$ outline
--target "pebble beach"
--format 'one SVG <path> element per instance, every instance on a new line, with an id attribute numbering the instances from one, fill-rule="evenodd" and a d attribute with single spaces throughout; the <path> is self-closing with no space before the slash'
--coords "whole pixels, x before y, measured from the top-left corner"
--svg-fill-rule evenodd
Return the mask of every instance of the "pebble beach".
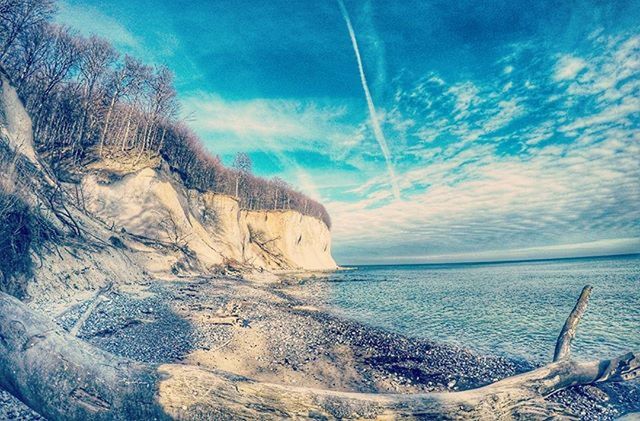
<path id="1" fill-rule="evenodd" d="M 337 316 L 324 306 L 328 285 L 320 280 L 283 279 L 278 284 L 249 282 L 239 278 L 218 277 L 181 279 L 169 282 L 159 281 L 141 285 L 114 287 L 87 300 L 69 307 L 54 319 L 64 329 L 75 332 L 78 337 L 109 352 L 135 360 L 152 363 L 181 363 L 228 371 L 261 381 L 347 391 L 383 393 L 407 393 L 462 390 L 476 388 L 533 368 L 529 362 L 496 356 L 479 355 L 463 348 L 410 337 L 372 327 Z M 627 412 L 638 411 L 639 389 L 637 382 L 627 384 L 570 388 L 549 398 L 569 413 L 582 419 L 612 420 Z M 42 419 L 6 392 L 0 392 L 0 419 Z"/>

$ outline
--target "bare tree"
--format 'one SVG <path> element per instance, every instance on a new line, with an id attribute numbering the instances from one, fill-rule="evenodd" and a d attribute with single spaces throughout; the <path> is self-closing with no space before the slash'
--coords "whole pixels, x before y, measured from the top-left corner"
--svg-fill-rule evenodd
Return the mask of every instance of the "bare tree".
<path id="1" fill-rule="evenodd" d="M 67 27 L 55 25 L 48 26 L 48 35 L 51 40 L 45 57 L 42 75 L 44 82 L 43 96 L 45 96 L 51 93 L 54 88 L 67 77 L 71 69 L 78 63 L 81 52 L 80 44 L 72 32 Z"/>
<path id="2" fill-rule="evenodd" d="M 249 155 L 243 152 L 240 152 L 235 155 L 233 163 L 233 167 L 237 172 L 236 176 L 235 191 L 235 197 L 239 197 L 239 191 L 240 185 L 246 181 L 247 177 L 252 171 L 252 161 Z"/>
<path id="3" fill-rule="evenodd" d="M 289 204 L 287 191 L 291 189 L 289 185 L 282 179 L 278 177 L 274 177 L 271 182 L 273 186 L 274 196 L 274 209 L 283 209 L 288 208 Z"/>
<path id="4" fill-rule="evenodd" d="M 14 70 L 16 77 L 14 82 L 19 90 L 22 89 L 26 81 L 33 78 L 35 74 L 41 67 L 44 63 L 49 41 L 47 24 L 42 24 L 33 27 L 32 31 L 25 31 L 19 34 L 17 45 L 13 48 L 14 53 L 6 58 L 11 59 L 7 65 Z"/>
<path id="5" fill-rule="evenodd" d="M 53 2 L 50 0 L 0 0 L 0 38 L 2 45 L 0 52 L 0 62 L 2 62 L 10 50 L 17 38 L 23 33 L 28 32 L 31 28 L 40 24 L 50 18 L 53 12 Z"/>
<path id="6" fill-rule="evenodd" d="M 157 68 L 155 74 L 148 81 L 148 110 L 142 143 L 141 152 L 145 150 L 150 151 L 155 140 L 155 130 L 159 127 L 160 123 L 168 121 L 177 114 L 178 108 L 176 101 L 176 92 L 173 86 L 173 76 L 170 70 L 164 66 Z M 158 146 L 159 150 L 166 134 L 166 129 L 163 129 Z"/>
<path id="7" fill-rule="evenodd" d="M 103 157 L 103 150 L 106 136 L 116 104 L 124 97 L 139 90 L 144 79 L 145 73 L 144 66 L 136 59 L 128 55 L 126 55 L 123 61 L 110 76 L 109 80 L 106 83 L 107 91 L 110 96 L 110 100 L 99 141 L 100 149 L 99 154 Z"/>
<path id="8" fill-rule="evenodd" d="M 81 84 L 83 91 L 83 105 L 82 103 L 83 114 L 78 137 L 77 144 L 81 145 L 86 132 L 91 129 L 93 122 L 92 115 L 99 103 L 99 98 L 96 98 L 101 86 L 101 83 L 107 74 L 110 66 L 117 60 L 118 55 L 110 44 L 106 41 L 93 35 L 83 43 L 83 45 L 79 68 L 81 77 Z"/>
<path id="9" fill-rule="evenodd" d="M 47 143 L 52 143 L 46 132 L 45 120 L 54 125 L 56 118 L 55 113 L 56 99 L 51 97 L 54 90 L 69 74 L 72 68 L 77 64 L 80 54 L 80 48 L 77 40 L 66 27 L 51 25 L 47 27 L 47 35 L 50 40 L 44 55 L 43 64 L 34 83 L 36 92 L 33 96 L 33 101 L 28 101 L 26 106 L 35 105 L 30 110 L 34 118 L 36 134 L 41 135 L 36 137 Z M 46 110 L 47 104 L 51 104 L 51 109 Z"/>

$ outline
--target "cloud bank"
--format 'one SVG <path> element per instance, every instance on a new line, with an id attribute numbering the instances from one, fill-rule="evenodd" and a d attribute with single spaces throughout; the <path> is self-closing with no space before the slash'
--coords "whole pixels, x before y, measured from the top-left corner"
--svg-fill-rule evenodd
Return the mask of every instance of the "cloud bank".
<path id="1" fill-rule="evenodd" d="M 400 186 L 407 198 L 404 202 L 385 201 L 384 180 L 375 178 L 353 190 L 363 198 L 356 202 L 331 201 L 328 207 L 335 221 L 334 232 L 337 253 L 343 261 L 356 263 L 429 261 L 439 256 L 443 259 L 491 258 L 496 259 L 512 256 L 547 257 L 561 249 L 583 251 L 569 244 L 590 243 L 606 254 L 609 250 L 640 252 L 640 218 L 640 132 L 638 128 L 640 114 L 640 35 L 623 37 L 601 37 L 593 40 L 593 49 L 586 56 L 562 55 L 549 59 L 552 66 L 518 69 L 517 59 L 489 85 L 470 81 L 448 84 L 438 75 L 429 75 L 413 86 L 399 86 L 394 105 L 387 110 L 386 121 L 400 137 L 411 139 L 405 149 L 405 159 L 411 158 L 412 164 L 399 174 Z M 519 71 L 528 76 L 526 80 L 518 76 Z M 622 238 L 633 239 L 622 243 L 616 241 Z"/>

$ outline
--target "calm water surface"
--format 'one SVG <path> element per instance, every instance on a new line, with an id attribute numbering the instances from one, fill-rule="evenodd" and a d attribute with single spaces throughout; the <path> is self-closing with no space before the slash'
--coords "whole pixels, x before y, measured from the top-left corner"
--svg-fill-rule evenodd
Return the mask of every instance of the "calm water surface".
<path id="1" fill-rule="evenodd" d="M 573 349 L 576 358 L 586 359 L 611 357 L 627 351 L 640 349 L 640 255 L 634 256 L 492 264 L 389 266 L 366 266 L 330 275 L 329 303 L 339 313 L 362 322 L 407 334 L 461 345 L 482 353 L 512 356 L 540 363 L 550 361 L 557 336 L 567 316 L 573 307 L 584 285 L 589 284 L 594 287 L 588 309 L 580 325 Z"/>

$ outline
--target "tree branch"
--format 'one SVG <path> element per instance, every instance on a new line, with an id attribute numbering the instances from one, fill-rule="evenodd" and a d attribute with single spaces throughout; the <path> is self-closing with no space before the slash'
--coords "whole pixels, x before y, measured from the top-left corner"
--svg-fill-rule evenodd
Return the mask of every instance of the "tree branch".
<path id="1" fill-rule="evenodd" d="M 583 289 L 579 298 L 574 308 L 566 320 L 564 325 L 558 338 L 556 344 L 553 361 L 555 362 L 569 357 L 572 342 L 576 334 L 577 327 L 582 317 L 586 310 L 592 289 L 591 285 L 587 285 Z"/>

